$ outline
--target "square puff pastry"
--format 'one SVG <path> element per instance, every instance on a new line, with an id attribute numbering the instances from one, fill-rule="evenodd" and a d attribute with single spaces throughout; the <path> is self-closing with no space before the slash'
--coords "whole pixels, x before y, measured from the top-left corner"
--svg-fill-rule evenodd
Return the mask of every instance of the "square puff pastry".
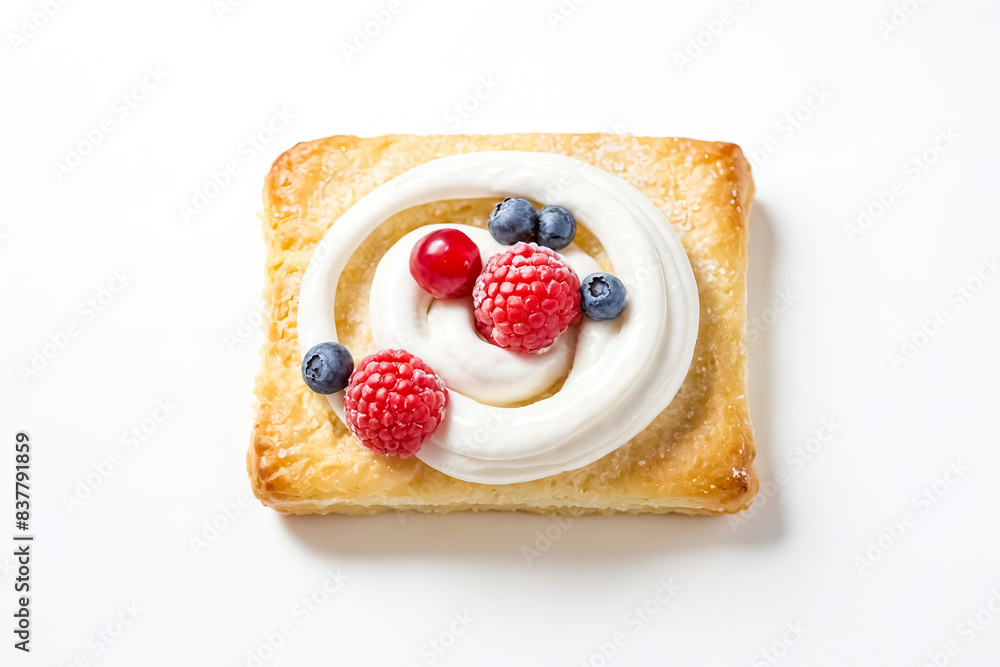
<path id="1" fill-rule="evenodd" d="M 392 135 L 373 138 L 340 136 L 299 144 L 277 158 L 266 180 L 264 224 L 267 245 L 266 338 L 255 389 L 258 407 L 246 464 L 254 493 L 266 505 L 284 513 L 329 513 L 362 514 L 389 511 L 519 510 L 540 513 L 658 513 L 715 514 L 736 512 L 750 506 L 759 486 L 754 466 L 755 446 L 746 393 L 746 311 L 747 221 L 753 190 L 750 167 L 736 145 L 680 139 L 594 134 L 512 134 L 493 136 L 429 136 Z M 688 374 L 673 401 L 643 432 L 607 456 L 581 468 L 534 481 L 494 486 L 461 481 L 433 469 L 414 457 L 404 460 L 379 456 L 362 446 L 333 412 L 325 396 L 312 393 L 301 379 L 296 319 L 300 283 L 315 244 L 352 204 L 381 184 L 420 163 L 458 153 L 501 150 L 540 151 L 567 155 L 624 178 L 660 208 L 681 238 L 697 279 L 701 311 L 697 345 Z M 366 240 L 344 272 L 337 293 L 337 334 L 357 359 L 376 350 L 368 328 L 369 285 L 379 258 L 403 234 L 424 224 L 441 223 L 485 225 L 493 200 L 454 200 L 415 207 L 392 217 Z M 600 247 L 586 248 L 587 232 L 576 239 L 588 252 L 601 253 Z"/>

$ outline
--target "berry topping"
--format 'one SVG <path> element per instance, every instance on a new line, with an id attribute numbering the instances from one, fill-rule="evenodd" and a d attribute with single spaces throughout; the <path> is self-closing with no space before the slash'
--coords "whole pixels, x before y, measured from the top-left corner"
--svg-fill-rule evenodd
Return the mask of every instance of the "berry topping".
<path id="1" fill-rule="evenodd" d="M 591 319 L 598 321 L 605 321 L 613 319 L 621 313 L 627 302 L 627 296 L 625 286 L 616 276 L 605 273 L 592 273 L 585 278 L 580 289 L 582 298 L 581 305 L 584 314 Z"/>
<path id="2" fill-rule="evenodd" d="M 490 215 L 488 224 L 489 230 L 494 239 L 501 244 L 510 245 L 520 242 L 529 242 L 534 241 L 537 228 L 538 220 L 534 206 L 525 199 L 515 198 L 508 198 L 498 203 Z"/>
<path id="3" fill-rule="evenodd" d="M 411 275 L 420 287 L 436 298 L 441 299 L 463 297 L 471 294 L 477 278 L 482 269 L 482 260 L 478 246 L 464 233 L 455 229 L 442 229 L 429 233 L 414 246 L 410 254 L 409 267 Z"/>
<path id="4" fill-rule="evenodd" d="M 331 394 L 341 391 L 346 387 L 354 369 L 354 362 L 351 354 L 344 346 L 333 342 L 325 342 L 312 347 L 304 356 L 301 368 L 302 376 L 307 386 L 314 392 L 321 394 Z"/>
<path id="5" fill-rule="evenodd" d="M 538 352 L 552 344 L 556 338 L 580 317 L 580 284 L 578 276 L 561 255 L 532 243 L 519 243 L 490 257 L 477 282 L 473 293 L 477 331 L 487 339 L 501 347 L 528 353 Z"/>
<path id="6" fill-rule="evenodd" d="M 407 458 L 415 454 L 441 423 L 448 401 L 448 391 L 442 379 L 421 360 L 404 350 L 390 349 L 380 351 L 363 359 L 351 377 L 344 399 L 347 422 L 350 429 L 365 446 L 380 454 Z"/>
<path id="7" fill-rule="evenodd" d="M 560 250 L 572 242 L 576 233 L 576 222 L 574 216 L 564 206 L 544 206 L 537 214 L 538 220 L 537 243 L 553 250 Z"/>

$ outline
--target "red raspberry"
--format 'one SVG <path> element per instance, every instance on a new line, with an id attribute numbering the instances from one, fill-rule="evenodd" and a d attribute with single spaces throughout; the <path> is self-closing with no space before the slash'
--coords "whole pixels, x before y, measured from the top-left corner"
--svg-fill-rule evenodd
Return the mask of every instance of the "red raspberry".
<path id="1" fill-rule="evenodd" d="M 436 429 L 443 419 L 448 400 L 448 391 L 442 379 L 420 359 L 403 350 L 387 349 L 366 357 L 360 362 L 351 377 L 344 396 L 347 421 L 351 430 L 365 446 L 381 454 L 406 458 L 415 454 Z"/>
<path id="2" fill-rule="evenodd" d="M 580 279 L 561 255 L 547 248 L 531 243 L 520 242 L 490 257 L 474 288 L 473 295 L 477 330 L 485 337 L 501 347 L 523 352 L 534 353 L 550 346 L 561 333 L 580 319 Z"/>

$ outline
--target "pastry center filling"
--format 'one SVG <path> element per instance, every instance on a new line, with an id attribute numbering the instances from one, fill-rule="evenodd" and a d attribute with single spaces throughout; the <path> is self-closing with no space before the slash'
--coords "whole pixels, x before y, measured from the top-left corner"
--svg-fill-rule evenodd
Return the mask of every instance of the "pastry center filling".
<path id="1" fill-rule="evenodd" d="M 537 354 L 525 354 L 499 347 L 483 339 L 475 330 L 472 299 L 435 299 L 413 281 L 408 272 L 408 259 L 415 244 L 429 232 L 445 227 L 458 229 L 468 235 L 479 248 L 483 261 L 506 247 L 495 241 L 487 230 L 466 225 L 427 225 L 407 234 L 393 245 L 379 262 L 371 286 L 370 319 L 373 339 L 378 348 L 403 348 L 421 358 L 443 377 L 449 388 L 481 403 L 498 406 L 527 401 L 539 395 L 570 372 L 577 346 L 579 329 L 591 326 L 587 319 L 558 337 L 553 345 Z M 601 270 L 599 264 L 581 249 L 572 245 L 560 251 L 577 273 L 582 276 Z M 588 339 L 606 339 L 615 327 L 594 324 L 595 331 L 579 334 Z"/>

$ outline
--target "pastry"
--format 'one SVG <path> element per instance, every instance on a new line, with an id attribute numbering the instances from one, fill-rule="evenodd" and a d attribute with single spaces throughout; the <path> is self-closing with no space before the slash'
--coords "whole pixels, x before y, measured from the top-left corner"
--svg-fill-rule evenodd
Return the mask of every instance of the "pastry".
<path id="1" fill-rule="evenodd" d="M 754 467 L 755 446 L 746 397 L 746 320 L 747 216 L 753 192 L 749 165 L 736 145 L 679 139 L 605 135 L 520 134 L 493 136 L 434 136 L 334 137 L 297 145 L 279 157 L 266 179 L 264 225 L 267 242 L 266 339 L 255 389 L 258 407 L 246 463 L 254 492 L 265 505 L 286 513 L 372 513 L 386 511 L 519 510 L 540 513 L 733 513 L 749 506 L 759 486 Z"/>

